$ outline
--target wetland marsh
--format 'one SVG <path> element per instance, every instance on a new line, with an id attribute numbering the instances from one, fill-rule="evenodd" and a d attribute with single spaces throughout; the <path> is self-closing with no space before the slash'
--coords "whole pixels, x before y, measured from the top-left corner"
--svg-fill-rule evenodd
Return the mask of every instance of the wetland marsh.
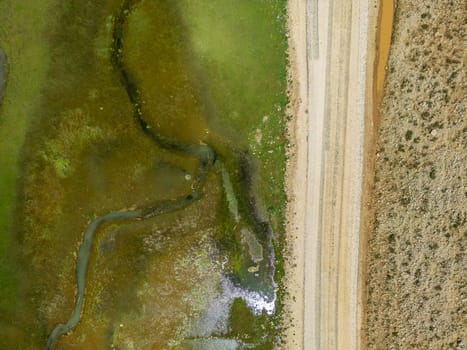
<path id="1" fill-rule="evenodd" d="M 285 0 L 162 1 L 137 0 L 73 1 L 65 3 L 49 0 L 40 6 L 31 1 L 21 2 L 6 0 L 0 3 L 0 44 L 7 58 L 9 75 L 0 109 L 0 225 L 0 333 L 7 349 L 270 349 L 281 343 L 281 327 L 285 189 L 284 184 L 287 140 L 285 108 L 287 103 L 286 85 L 287 49 Z"/>

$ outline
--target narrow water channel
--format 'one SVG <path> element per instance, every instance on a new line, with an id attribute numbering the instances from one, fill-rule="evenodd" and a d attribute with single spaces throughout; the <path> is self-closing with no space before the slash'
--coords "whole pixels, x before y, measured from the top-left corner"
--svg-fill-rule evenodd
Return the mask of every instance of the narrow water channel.
<path id="1" fill-rule="evenodd" d="M 380 2 L 380 8 L 378 16 L 377 48 L 376 75 L 375 81 L 376 91 L 376 98 L 375 102 L 378 104 L 381 100 L 383 92 L 389 55 L 392 34 L 395 5 L 394 0 L 384 0 Z"/>

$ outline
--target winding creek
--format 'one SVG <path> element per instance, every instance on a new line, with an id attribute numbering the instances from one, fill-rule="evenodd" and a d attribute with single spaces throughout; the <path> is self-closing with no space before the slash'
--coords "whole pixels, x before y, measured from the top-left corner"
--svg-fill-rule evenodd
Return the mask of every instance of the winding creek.
<path id="1" fill-rule="evenodd" d="M 217 172 L 222 180 L 226 194 L 229 210 L 235 221 L 239 221 L 239 217 L 246 223 L 262 245 L 257 249 L 265 254 L 264 262 L 258 265 L 263 270 L 255 287 L 251 287 L 251 278 L 246 281 L 239 279 L 234 279 L 236 297 L 244 298 L 250 307 L 255 307 L 255 302 L 247 299 L 253 295 L 256 301 L 257 312 L 265 310 L 269 313 L 274 312 L 275 293 L 274 272 L 274 250 L 271 240 L 272 233 L 269 223 L 261 218 L 256 207 L 256 202 L 251 183 L 252 171 L 247 151 L 231 150 L 232 154 L 222 155 L 224 159 L 228 156 L 238 158 L 239 169 L 238 169 L 241 192 L 235 192 L 230 182 L 231 170 L 219 158 L 213 146 L 205 144 L 185 144 L 166 137 L 156 132 L 154 126 L 148 122 L 142 107 L 143 103 L 140 90 L 130 70 L 126 65 L 124 58 L 124 44 L 125 24 L 132 11 L 135 2 L 128 0 L 124 0 L 117 15 L 114 20 L 112 35 L 113 43 L 111 51 L 111 62 L 130 101 L 133 109 L 133 117 L 143 134 L 159 147 L 164 150 L 197 159 L 198 167 L 192 179 L 192 193 L 173 199 L 156 201 L 151 205 L 133 210 L 114 211 L 92 220 L 87 227 L 77 254 L 76 263 L 76 294 L 73 312 L 67 321 L 63 324 L 58 324 L 49 335 L 45 349 L 50 350 L 61 336 L 65 335 L 74 329 L 80 321 L 84 308 L 87 274 L 91 253 L 96 234 L 105 224 L 112 222 L 120 222 L 144 220 L 188 207 L 194 202 L 202 198 L 202 191 L 207 175 L 213 170 Z M 2 58 L 2 53 L 0 49 L 0 62 Z"/>

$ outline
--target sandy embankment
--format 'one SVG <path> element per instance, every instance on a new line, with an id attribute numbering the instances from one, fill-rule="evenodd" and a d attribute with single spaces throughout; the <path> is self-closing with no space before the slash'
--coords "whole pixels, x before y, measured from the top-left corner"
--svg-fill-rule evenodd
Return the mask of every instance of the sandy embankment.
<path id="1" fill-rule="evenodd" d="M 289 153 L 286 184 L 289 201 L 286 214 L 288 223 L 286 227 L 288 246 L 285 283 L 288 293 L 285 300 L 286 324 L 287 328 L 285 332 L 287 349 L 303 349 L 303 315 L 304 305 L 303 294 L 305 214 L 307 167 L 307 134 L 308 130 L 307 107 L 308 103 L 306 21 L 306 0 L 292 0 L 288 2 L 289 52 L 290 65 L 288 74 L 290 103 L 288 113 L 292 117 L 288 126 L 289 137 L 291 142 Z"/>
<path id="2" fill-rule="evenodd" d="M 368 45 L 367 89 L 366 98 L 365 131 L 363 169 L 361 219 L 360 256 L 360 262 L 359 285 L 361 305 L 361 318 L 360 349 L 367 350 L 367 312 L 366 308 L 367 298 L 367 273 L 368 239 L 372 232 L 374 216 L 374 210 L 372 204 L 372 198 L 374 183 L 376 146 L 379 125 L 381 117 L 380 112 L 380 105 L 383 92 L 390 47 L 395 4 L 393 0 L 382 1 L 374 1 L 374 6 L 370 8 L 369 19 L 369 30 L 374 31 L 368 35 L 376 40 L 369 40 Z"/>

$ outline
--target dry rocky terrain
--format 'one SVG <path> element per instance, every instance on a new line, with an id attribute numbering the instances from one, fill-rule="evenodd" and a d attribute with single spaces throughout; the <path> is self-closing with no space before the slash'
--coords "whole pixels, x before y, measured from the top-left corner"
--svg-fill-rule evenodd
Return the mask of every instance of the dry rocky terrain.
<path id="1" fill-rule="evenodd" d="M 410 0 L 399 0 L 397 4 L 384 98 L 382 102 L 380 126 L 375 161 L 375 181 L 373 193 L 374 227 L 369 237 L 368 262 L 367 349 L 467 349 L 466 306 L 467 295 L 466 276 L 466 173 L 467 169 L 466 68 L 466 3 L 461 0 L 414 1 Z"/>

